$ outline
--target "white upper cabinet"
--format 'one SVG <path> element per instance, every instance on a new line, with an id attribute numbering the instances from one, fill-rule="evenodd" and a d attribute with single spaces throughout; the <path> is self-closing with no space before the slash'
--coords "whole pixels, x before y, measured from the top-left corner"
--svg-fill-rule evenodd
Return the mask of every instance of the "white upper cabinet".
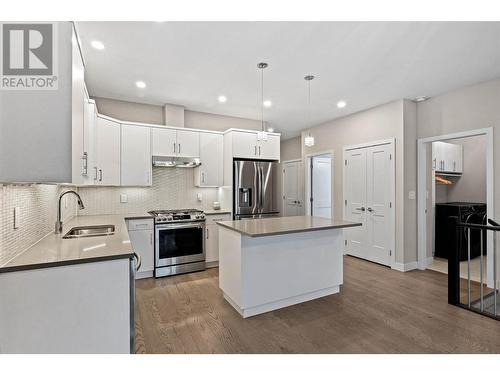
<path id="1" fill-rule="evenodd" d="M 176 136 L 177 132 L 175 129 L 170 129 L 152 128 L 152 154 L 156 156 L 176 156 L 177 144 L 177 140 Z"/>
<path id="2" fill-rule="evenodd" d="M 153 128 L 152 133 L 152 155 L 156 156 L 181 157 L 199 157 L 200 152 L 199 149 L 199 133 L 195 131 L 170 129 Z"/>
<path id="3" fill-rule="evenodd" d="M 257 132 L 239 131 L 235 130 L 230 132 L 230 136 L 226 138 L 228 142 L 231 142 L 232 156 L 234 158 L 261 159 L 274 160 L 280 160 L 280 134 L 267 133 L 267 139 L 263 140 L 259 140 L 257 136 Z"/>
<path id="4" fill-rule="evenodd" d="M 120 123 L 99 117 L 97 118 L 96 139 L 95 145 L 96 149 L 96 158 L 94 168 L 94 173 L 96 181 L 96 184 L 116 186 L 120 185 L 120 139 L 121 127 Z"/>
<path id="5" fill-rule="evenodd" d="M 436 172 L 447 173 L 463 173 L 463 146 L 444 142 L 432 142 L 432 155 L 434 167 Z"/>
<path id="6" fill-rule="evenodd" d="M 199 132 L 195 131 L 183 130 L 177 130 L 177 156 L 182 157 L 193 157 L 198 158 L 200 155 Z"/>
<path id="7" fill-rule="evenodd" d="M 258 158 L 257 134 L 252 132 L 239 132 L 235 131 L 231 133 L 232 135 L 232 147 L 233 151 L 232 156 L 238 158 L 248 158 L 253 159 Z"/>
<path id="8" fill-rule="evenodd" d="M 121 124 L 121 186 L 150 186 L 152 178 L 151 147 L 151 128 L 144 126 L 129 125 Z"/>
<path id="9" fill-rule="evenodd" d="M 204 187 L 217 187 L 223 185 L 223 135 L 215 133 L 205 133 L 203 132 L 199 134 L 201 165 L 195 169 L 195 186 Z"/>
<path id="10" fill-rule="evenodd" d="M 268 134 L 267 139 L 265 140 L 261 140 L 257 142 L 258 153 L 258 157 L 262 159 L 276 160 L 280 160 L 280 136 L 278 135 Z"/>
<path id="11" fill-rule="evenodd" d="M 81 181 L 78 181 L 84 185 L 93 185 L 95 182 L 95 177 L 94 168 L 96 156 L 95 155 L 95 132 L 97 117 L 97 112 L 95 102 L 88 98 L 88 94 L 85 92 L 83 120 L 83 148 Z"/>

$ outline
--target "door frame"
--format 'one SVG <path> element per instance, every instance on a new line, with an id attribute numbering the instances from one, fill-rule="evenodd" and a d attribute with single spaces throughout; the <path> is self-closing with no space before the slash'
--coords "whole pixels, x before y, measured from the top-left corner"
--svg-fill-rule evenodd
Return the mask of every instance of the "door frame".
<path id="1" fill-rule="evenodd" d="M 392 236 L 390 243 L 391 250 L 390 261 L 390 265 L 391 269 L 398 269 L 396 262 L 396 183 L 396 167 L 395 169 L 396 159 L 395 147 L 396 139 L 394 138 L 389 138 L 387 139 L 347 146 L 343 147 L 343 158 L 344 162 L 343 167 L 343 203 L 343 219 L 346 220 L 346 175 L 345 160 L 346 162 L 346 152 L 351 150 L 367 148 L 377 146 L 386 145 L 390 146 L 391 159 L 390 170 L 390 190 L 391 188 L 390 197 L 391 206 L 389 209 L 389 222 L 392 229 L 393 227 Z"/>
<path id="2" fill-rule="evenodd" d="M 427 147 L 436 141 L 446 141 L 483 135 L 486 136 L 486 158 L 487 216 L 492 219 L 495 215 L 494 198 L 494 146 L 493 127 L 490 127 L 430 137 L 417 139 L 417 237 L 417 263 L 419 269 L 424 270 L 427 268 L 427 243 L 426 204 L 427 194 L 426 190 L 428 170 L 427 169 Z M 489 287 L 493 287 L 493 280 L 489 278 L 493 276 L 493 262 L 487 258 L 487 283 Z M 488 230 L 487 244 L 488 248 L 493 249 L 493 234 Z"/>
<path id="3" fill-rule="evenodd" d="M 285 210 L 285 179 L 283 173 L 284 175 L 284 167 L 286 163 L 303 163 L 303 159 L 298 158 L 300 159 L 293 159 L 281 161 L 280 160 L 282 172 L 281 190 L 282 194 L 281 196 L 282 206 L 282 213 L 284 216 Z M 305 206 L 305 198 L 303 195 L 302 200 L 302 201 Z M 300 178 L 300 171 L 298 171 L 298 173 L 297 177 Z"/>
<path id="4" fill-rule="evenodd" d="M 311 204 L 310 200 L 311 190 L 311 180 L 310 167 L 313 157 L 324 155 L 330 155 L 331 161 L 331 219 L 334 219 L 335 208 L 334 195 L 334 150 L 325 150 L 312 153 L 305 154 L 304 159 L 304 196 L 305 208 L 304 213 L 307 217 L 311 215 Z"/>

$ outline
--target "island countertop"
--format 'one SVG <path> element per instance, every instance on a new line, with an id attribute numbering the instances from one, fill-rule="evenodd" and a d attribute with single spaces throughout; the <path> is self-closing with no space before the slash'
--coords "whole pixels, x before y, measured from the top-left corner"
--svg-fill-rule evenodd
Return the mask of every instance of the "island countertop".
<path id="1" fill-rule="evenodd" d="M 65 223 L 61 234 L 51 233 L 5 264 L 0 266 L 0 273 L 58 266 L 116 259 L 131 258 L 134 254 L 128 234 L 126 219 L 141 218 L 153 218 L 148 214 L 140 214 L 136 215 L 89 215 L 75 217 Z M 115 231 L 113 235 L 82 238 L 63 239 L 62 236 L 68 232 L 71 228 L 81 226 L 93 226 L 96 225 L 115 225 Z"/>
<path id="2" fill-rule="evenodd" d="M 278 235 L 332 229 L 337 229 L 361 226 L 361 223 L 310 216 L 292 216 L 288 217 L 277 217 L 258 219 L 248 219 L 232 221 L 221 221 L 216 223 L 225 228 L 238 232 L 243 235 L 251 237 L 258 237 Z"/>

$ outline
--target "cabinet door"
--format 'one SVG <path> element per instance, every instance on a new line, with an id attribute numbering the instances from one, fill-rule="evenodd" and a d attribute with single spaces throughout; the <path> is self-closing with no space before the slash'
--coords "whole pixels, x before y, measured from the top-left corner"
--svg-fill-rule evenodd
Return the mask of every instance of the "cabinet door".
<path id="1" fill-rule="evenodd" d="M 202 187 L 217 187 L 223 185 L 223 134 L 204 133 L 200 133 L 200 152 L 201 166 L 195 170 L 195 185 Z"/>
<path id="2" fill-rule="evenodd" d="M 129 231 L 129 236 L 133 250 L 140 255 L 142 263 L 137 275 L 138 275 L 140 279 L 140 274 L 144 272 L 153 271 L 154 269 L 154 256 L 153 233 L 153 230 L 139 230 Z"/>
<path id="3" fill-rule="evenodd" d="M 98 118 L 97 122 L 96 147 L 96 156 L 97 158 L 95 167 L 94 167 L 97 178 L 97 183 L 101 185 L 120 185 L 120 124 L 103 118 Z"/>
<path id="4" fill-rule="evenodd" d="M 258 152 L 258 157 L 262 159 L 273 160 L 280 160 L 280 136 L 276 135 L 268 135 L 267 140 L 262 140 L 257 142 Z"/>
<path id="5" fill-rule="evenodd" d="M 205 239 L 206 257 L 206 262 L 214 262 L 219 260 L 218 237 L 218 229 L 216 224 L 208 224 L 205 229 L 206 235 Z"/>
<path id="6" fill-rule="evenodd" d="M 176 156 L 177 150 L 176 133 L 177 133 L 175 129 L 168 129 L 152 128 L 152 155 L 157 156 Z"/>
<path id="7" fill-rule="evenodd" d="M 177 130 L 177 155 L 181 157 L 200 157 L 199 132 L 191 131 Z"/>
<path id="8" fill-rule="evenodd" d="M 259 157 L 258 156 L 257 137 L 256 133 L 238 132 L 233 132 L 232 137 L 232 141 L 233 157 L 254 159 Z"/>
<path id="9" fill-rule="evenodd" d="M 454 155 L 455 157 L 455 172 L 459 173 L 463 173 L 463 146 L 461 145 L 455 145 L 456 147 Z"/>
<path id="10" fill-rule="evenodd" d="M 435 142 L 433 143 L 432 144 L 432 151 L 433 159 L 435 162 L 435 171 L 440 172 L 441 172 L 445 171 L 446 145 L 444 142 Z"/>
<path id="11" fill-rule="evenodd" d="M 150 144 L 151 142 L 150 128 L 144 126 L 122 125 L 121 130 L 121 186 L 150 186 L 152 169 Z"/>

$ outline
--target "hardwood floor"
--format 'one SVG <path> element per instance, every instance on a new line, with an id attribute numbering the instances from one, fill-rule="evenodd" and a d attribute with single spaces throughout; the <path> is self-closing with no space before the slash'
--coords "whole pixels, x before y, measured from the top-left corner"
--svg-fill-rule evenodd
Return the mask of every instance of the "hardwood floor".
<path id="1" fill-rule="evenodd" d="M 500 353 L 500 322 L 447 304 L 447 275 L 433 271 L 415 271 L 402 273 L 362 260 L 346 256 L 344 260 L 344 284 L 339 294 L 322 298 L 253 317 L 244 319 L 224 300 L 218 286 L 218 272 L 216 268 L 202 272 L 159 279 L 146 279 L 137 281 L 136 298 L 136 353 Z"/>

